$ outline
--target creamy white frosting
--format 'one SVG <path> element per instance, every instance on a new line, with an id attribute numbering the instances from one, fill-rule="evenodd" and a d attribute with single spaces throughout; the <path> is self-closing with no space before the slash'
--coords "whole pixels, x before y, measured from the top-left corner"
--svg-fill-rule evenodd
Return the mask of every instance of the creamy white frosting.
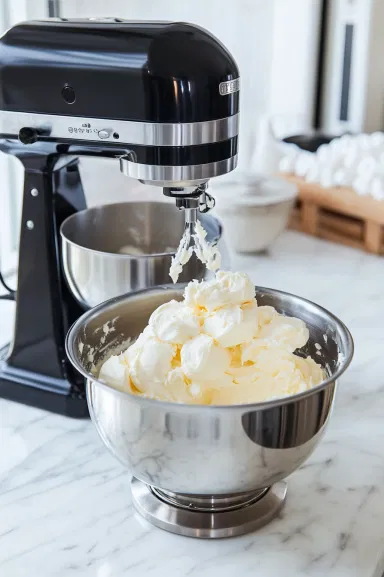
<path id="1" fill-rule="evenodd" d="M 129 365 L 129 373 L 130 379 L 134 386 L 141 392 L 151 396 L 156 396 L 162 393 L 168 375 L 172 368 L 172 361 L 176 353 L 176 347 L 172 344 L 161 341 L 154 336 L 151 330 L 143 332 L 135 343 L 128 348 L 124 355 Z"/>
<path id="2" fill-rule="evenodd" d="M 185 290 L 185 301 L 186 305 L 196 308 L 204 308 L 209 312 L 214 311 L 228 305 L 242 305 L 246 303 L 255 302 L 255 286 L 246 274 L 223 271 L 216 272 L 215 278 L 209 281 L 199 282 L 195 280 L 188 284 Z"/>
<path id="3" fill-rule="evenodd" d="M 202 226 L 199 220 L 191 224 L 192 228 L 192 233 L 190 226 L 186 227 L 175 255 L 172 259 L 170 270 L 170 276 L 173 282 L 176 283 L 184 265 L 189 261 L 194 252 L 198 259 L 205 265 L 208 270 L 215 271 L 219 269 L 221 265 L 221 256 L 218 247 L 209 243 L 206 239 L 207 233 Z"/>
<path id="4" fill-rule="evenodd" d="M 200 331 L 200 326 L 199 319 L 194 315 L 192 310 L 184 305 L 183 303 L 173 300 L 158 307 L 152 314 L 149 320 L 149 325 L 152 329 L 155 336 L 162 341 L 178 345 L 182 345 L 188 340 L 198 335 Z"/>
<path id="5" fill-rule="evenodd" d="M 221 378 L 224 373 L 228 370 L 231 362 L 231 356 L 229 351 L 215 342 L 214 339 L 206 334 L 201 334 L 196 337 L 186 342 L 181 350 L 181 367 L 185 375 L 193 381 L 200 382 L 215 381 Z"/>
<path id="6" fill-rule="evenodd" d="M 233 305 L 222 308 L 207 314 L 203 326 L 203 331 L 215 339 L 222 347 L 233 347 L 242 343 L 250 341 L 255 337 L 258 331 L 258 308 L 256 303 L 249 303 L 242 305 Z"/>
<path id="7" fill-rule="evenodd" d="M 280 315 L 273 307 L 267 306 L 258 307 L 253 284 L 247 275 L 222 271 L 217 273 L 215 279 L 207 282 L 194 281 L 186 287 L 183 302 L 171 301 L 162 305 L 152 313 L 148 325 L 135 343 L 120 355 L 109 358 L 101 368 L 100 377 L 113 386 L 152 398 L 185 403 L 212 404 L 238 404 L 263 401 L 295 394 L 306 390 L 322 381 L 324 377 L 323 369 L 312 358 L 302 358 L 294 354 L 295 350 L 304 346 L 309 339 L 309 332 L 304 322 L 299 319 Z"/>
<path id="8" fill-rule="evenodd" d="M 195 224 L 195 235 L 194 233 L 195 246 L 194 250 L 198 259 L 204 264 L 205 264 L 207 269 L 211 271 L 216 271 L 220 268 L 221 264 L 221 255 L 217 246 L 218 245 L 210 244 L 206 239 L 207 233 L 198 219 Z"/>
<path id="9" fill-rule="evenodd" d="M 191 236 L 189 231 L 185 229 L 179 245 L 175 255 L 172 259 L 169 274 L 173 282 L 176 283 L 182 271 L 183 267 L 190 259 L 194 251 L 191 245 Z"/>
<path id="10" fill-rule="evenodd" d="M 115 355 L 106 360 L 102 366 L 99 373 L 99 379 L 104 381 L 114 387 L 120 390 L 126 389 L 129 382 L 129 369 L 127 363 L 122 355 Z"/>
<path id="11" fill-rule="evenodd" d="M 279 315 L 273 308 L 272 318 L 269 317 L 270 311 L 268 310 L 268 317 L 261 317 L 261 323 L 257 335 L 249 342 L 245 342 L 242 347 L 242 363 L 249 361 L 254 362 L 258 355 L 261 349 L 272 349 L 275 347 L 286 350 L 292 354 L 296 349 L 303 347 L 307 343 L 309 336 L 309 332 L 305 324 L 302 320 L 296 318 Z M 259 306 L 259 311 L 264 308 Z"/>

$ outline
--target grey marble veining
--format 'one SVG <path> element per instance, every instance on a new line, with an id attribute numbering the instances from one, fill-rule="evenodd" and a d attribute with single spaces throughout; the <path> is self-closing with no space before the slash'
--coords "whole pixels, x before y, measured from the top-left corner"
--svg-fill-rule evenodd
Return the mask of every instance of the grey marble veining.
<path id="1" fill-rule="evenodd" d="M 280 518 L 256 533 L 239 538 L 221 541 L 199 541 L 172 535 L 151 527 L 133 512 L 129 492 L 129 475 L 106 451 L 90 423 L 70 420 L 34 409 L 0 400 L 0 577 L 120 577 L 124 576 L 147 577 L 233 577 L 234 573 L 242 576 L 285 577 L 381 577 L 384 569 L 384 331 L 384 260 L 346 248 L 289 232 L 282 236 L 268 255 L 234 257 L 231 268 L 248 272 L 256 284 L 278 288 L 309 298 L 331 310 L 349 326 L 355 339 L 356 350 L 355 359 L 340 384 L 336 406 L 329 428 L 319 447 L 301 469 L 290 477 L 287 504 Z M 12 303 L 0 302 L 1 327 L 0 336 L 2 341 L 9 337 Z"/>

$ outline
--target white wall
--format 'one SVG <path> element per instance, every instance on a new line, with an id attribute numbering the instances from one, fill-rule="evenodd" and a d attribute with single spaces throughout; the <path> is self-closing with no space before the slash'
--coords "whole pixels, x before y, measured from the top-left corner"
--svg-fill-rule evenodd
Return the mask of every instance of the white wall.
<path id="1" fill-rule="evenodd" d="M 292 126 L 292 130 L 305 130 L 312 126 L 314 110 L 314 101 L 316 85 L 317 65 L 321 0 L 274 0 L 274 13 L 272 29 L 266 32 L 272 36 L 272 60 L 270 64 L 269 89 L 269 97 L 266 109 L 267 114 L 277 115 L 286 119 L 286 126 Z"/>
<path id="2" fill-rule="evenodd" d="M 369 40 L 369 57 L 367 75 L 365 115 L 363 119 L 364 123 L 364 129 L 368 132 L 374 131 L 379 129 L 382 130 L 384 126 L 384 68 L 383 64 L 384 42 L 383 26 L 384 18 L 384 0 L 374 0 L 372 5 L 370 37 Z"/>

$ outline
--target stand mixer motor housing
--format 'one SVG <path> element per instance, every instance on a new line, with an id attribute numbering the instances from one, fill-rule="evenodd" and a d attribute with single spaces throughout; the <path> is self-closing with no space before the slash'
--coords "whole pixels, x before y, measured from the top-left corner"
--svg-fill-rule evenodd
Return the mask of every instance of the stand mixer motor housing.
<path id="1" fill-rule="evenodd" d="M 0 39 L 0 150 L 18 158 L 24 166 L 25 177 L 20 239 L 17 293 L 2 298 L 16 298 L 16 316 L 13 343 L 0 351 L 0 396 L 74 417 L 87 416 L 84 380 L 72 367 L 65 355 L 64 341 L 67 330 L 82 312 L 65 283 L 61 261 L 59 229 L 62 222 L 73 213 L 86 207 L 78 165 L 78 156 L 95 156 L 115 158 L 125 175 L 164 188 L 165 193 L 176 198 L 177 207 L 196 209 L 200 197 L 206 202 L 206 183 L 210 178 L 227 173 L 236 167 L 239 99 L 239 72 L 232 56 L 216 38 L 202 28 L 184 23 L 152 22 L 133 22 L 119 19 L 81 20 L 50 19 L 23 23 L 12 28 Z"/>

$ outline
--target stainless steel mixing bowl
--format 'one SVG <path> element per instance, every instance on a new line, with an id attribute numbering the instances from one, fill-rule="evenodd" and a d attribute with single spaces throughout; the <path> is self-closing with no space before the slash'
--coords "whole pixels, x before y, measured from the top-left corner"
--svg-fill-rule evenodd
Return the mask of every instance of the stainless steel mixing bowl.
<path id="1" fill-rule="evenodd" d="M 86 309 L 112 298 L 129 292 L 170 282 L 169 271 L 172 257 L 179 244 L 184 228 L 184 212 L 176 209 L 174 204 L 159 202 L 131 202 L 106 205 L 81 211 L 67 218 L 61 226 L 62 256 L 64 272 L 71 291 L 82 307 Z M 185 266 L 179 280 L 183 283 L 195 278 L 200 280 L 204 277 L 206 270 L 203 264 L 194 257 Z M 221 226 L 214 216 L 201 214 L 200 219 L 207 233 L 207 239 L 211 242 L 221 240 Z M 118 253 L 125 247 L 141 251 L 142 255 L 131 255 Z M 225 257 L 226 250 L 221 241 L 218 246 Z"/>
<path id="2" fill-rule="evenodd" d="M 321 307 L 299 297 L 271 289 L 257 288 L 258 305 L 271 305 L 282 313 L 303 319 L 309 328 L 311 340 L 299 354 L 310 355 L 323 365 L 329 376 L 322 384 L 304 393 L 291 397 L 264 403 L 233 406 L 198 406 L 154 401 L 118 391 L 99 381 L 95 375 L 95 367 L 110 354 L 124 347 L 129 339 L 138 335 L 144 328 L 152 311 L 161 304 L 174 298 L 181 299 L 182 287 L 164 286 L 113 299 L 85 313 L 72 327 L 67 338 L 67 353 L 72 363 L 87 379 L 87 396 L 92 419 L 102 439 L 111 452 L 140 480 L 163 491 L 204 496 L 234 494 L 254 491 L 270 486 L 296 470 L 310 455 L 322 436 L 330 415 L 334 400 L 336 381 L 349 365 L 353 354 L 353 343 L 350 333 L 341 321 Z"/>

